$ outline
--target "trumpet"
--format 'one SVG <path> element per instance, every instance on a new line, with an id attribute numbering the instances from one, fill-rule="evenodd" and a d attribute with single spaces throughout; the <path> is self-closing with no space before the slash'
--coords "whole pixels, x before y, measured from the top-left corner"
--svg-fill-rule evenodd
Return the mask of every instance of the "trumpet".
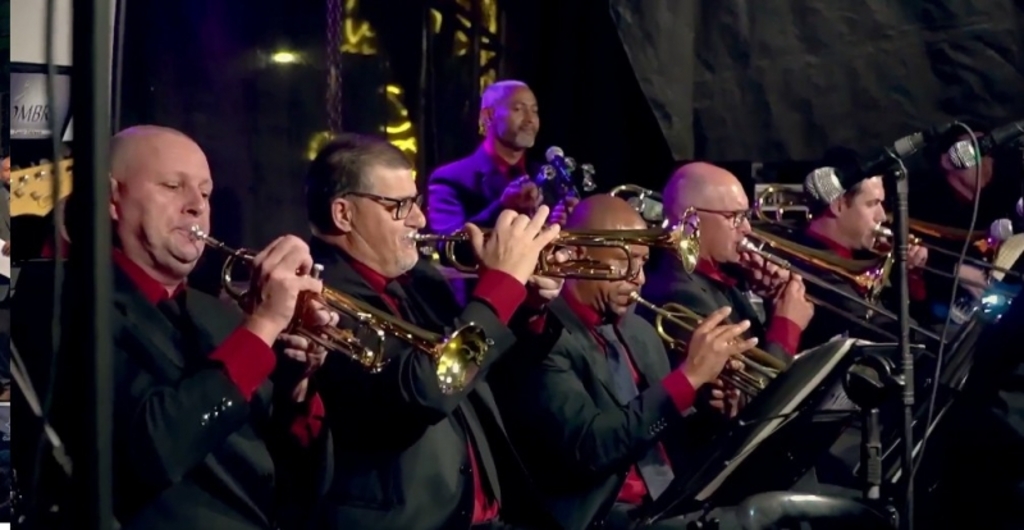
<path id="1" fill-rule="evenodd" d="M 631 258 L 630 245 L 665 248 L 674 252 L 690 270 L 695 267 L 699 250 L 696 212 L 691 209 L 684 216 L 684 220 L 670 227 L 626 230 L 563 230 L 558 238 L 542 252 L 535 273 L 541 276 L 615 281 L 635 278 L 643 268 Z M 553 255 L 561 247 L 618 248 L 623 254 L 623 262 L 628 264 L 625 270 L 590 259 L 572 259 L 563 263 L 557 263 Z M 416 241 L 430 245 L 443 243 L 445 256 L 456 270 L 466 273 L 476 273 L 479 269 L 479 264 L 465 264 L 458 261 L 455 244 L 467 242 L 470 236 L 465 232 L 461 231 L 450 235 L 426 234 L 414 233 L 410 237 Z"/>
<path id="2" fill-rule="evenodd" d="M 631 184 L 624 184 L 613 188 L 609 193 L 612 197 L 623 198 L 650 224 L 659 225 L 664 221 L 663 208 L 663 199 L 662 194 L 656 191 Z"/>
<path id="3" fill-rule="evenodd" d="M 730 370 L 723 372 L 720 377 L 752 399 L 766 388 L 769 383 L 776 378 L 779 373 L 786 368 L 786 363 L 759 348 L 755 347 L 736 357 L 744 366 L 744 370 Z M 681 349 L 704 317 L 679 304 L 670 303 L 660 307 L 642 298 L 637 292 L 633 292 L 630 299 L 652 311 L 656 315 L 654 324 L 659 337 L 673 349 Z M 681 328 L 686 338 L 673 335 L 666 330 L 667 324 Z"/>
<path id="4" fill-rule="evenodd" d="M 386 336 L 398 338 L 431 357 L 437 363 L 436 374 L 439 387 L 445 395 L 462 390 L 475 376 L 491 342 L 479 326 L 469 323 L 446 336 L 425 330 L 375 308 L 340 291 L 324 286 L 321 292 L 302 292 L 296 307 L 296 312 L 285 333 L 299 335 L 328 350 L 342 353 L 374 374 L 387 366 L 384 348 Z M 252 306 L 252 297 L 249 292 L 238 289 L 232 283 L 231 273 L 235 266 L 241 263 L 251 268 L 255 254 L 247 249 L 234 249 L 209 236 L 198 225 L 191 228 L 192 238 L 228 254 L 222 269 L 222 287 L 244 309 Z M 317 302 L 337 313 L 347 315 L 374 335 L 375 347 L 368 346 L 355 331 L 332 326 L 309 326 L 303 316 L 309 302 Z M 316 263 L 309 275 L 318 279 L 324 267 Z"/>
<path id="5" fill-rule="evenodd" d="M 839 289 L 827 281 L 816 276 L 797 271 L 790 261 L 774 253 L 777 252 L 791 256 L 810 265 L 834 274 L 859 286 L 863 284 L 869 288 L 868 295 L 875 289 L 880 289 L 888 272 L 890 261 L 887 257 L 865 262 L 854 260 L 846 260 L 758 231 L 749 235 L 740 242 L 738 250 L 757 254 L 767 261 L 781 268 L 798 274 L 805 281 L 861 305 L 871 314 L 881 315 L 893 321 L 898 321 L 898 317 L 890 311 L 869 300 L 863 299 Z M 812 295 L 807 295 L 807 299 L 816 306 L 826 309 L 893 341 L 898 341 L 898 336 L 871 323 L 864 319 Z M 917 333 L 936 341 L 942 341 L 938 334 L 911 324 L 910 328 Z M 769 248 L 775 252 L 766 251 L 765 247 Z"/>

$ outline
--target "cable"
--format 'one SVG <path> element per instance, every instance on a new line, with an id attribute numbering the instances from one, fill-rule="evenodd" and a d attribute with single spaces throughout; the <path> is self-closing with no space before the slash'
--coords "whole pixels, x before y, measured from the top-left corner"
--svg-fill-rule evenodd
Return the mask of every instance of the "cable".
<path id="1" fill-rule="evenodd" d="M 952 319 L 953 310 L 947 312 L 942 330 L 940 343 L 936 358 L 936 362 L 932 382 L 925 425 L 925 432 L 921 440 L 920 449 L 911 469 L 909 478 L 911 482 L 915 479 L 916 473 L 923 460 L 926 444 L 932 433 L 931 424 L 933 420 L 939 384 L 939 380 L 943 366 L 946 342 L 946 335 Z M 980 206 L 981 184 L 981 150 L 974 132 L 970 127 L 958 121 L 953 126 L 962 128 L 970 138 L 975 152 L 979 158 L 975 167 L 975 187 L 973 211 L 968 233 L 974 233 Z M 962 267 L 972 242 L 967 238 L 964 242 L 955 271 Z M 956 302 L 957 292 L 960 282 L 960 275 L 955 275 L 951 292 L 949 307 L 952 308 Z M 912 380 L 905 384 L 915 384 Z"/>
<path id="2" fill-rule="evenodd" d="M 51 146 L 53 153 L 53 174 L 51 195 L 54 199 L 53 224 L 53 238 L 55 248 L 52 307 L 50 359 L 46 391 L 40 406 L 40 418 L 43 429 L 36 443 L 32 466 L 29 492 L 31 496 L 26 514 L 29 518 L 29 528 L 35 520 L 43 457 L 47 440 L 45 433 L 54 392 L 57 362 L 57 349 L 60 342 L 61 328 L 61 309 L 63 278 L 63 267 L 60 254 L 62 236 L 60 228 L 64 221 L 63 209 L 58 207 L 56 201 L 61 197 L 61 137 L 58 132 L 56 113 L 52 111 L 56 102 L 56 82 L 57 68 L 55 63 L 53 38 L 56 33 L 55 26 L 56 0 L 47 0 L 46 6 L 45 29 L 46 84 L 47 102 L 51 109 L 48 116 L 48 124 L 51 135 Z"/>

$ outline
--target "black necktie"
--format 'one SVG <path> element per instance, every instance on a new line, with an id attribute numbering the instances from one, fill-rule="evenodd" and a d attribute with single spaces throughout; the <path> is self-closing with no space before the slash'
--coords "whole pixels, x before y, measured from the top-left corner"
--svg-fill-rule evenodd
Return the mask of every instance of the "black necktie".
<path id="1" fill-rule="evenodd" d="M 616 394 L 621 403 L 627 403 L 638 396 L 639 392 L 633 377 L 629 364 L 628 350 L 620 340 L 614 325 L 609 324 L 596 327 L 595 331 L 603 340 Z M 655 445 L 636 463 L 640 474 L 644 481 L 651 498 L 656 500 L 670 485 L 674 476 L 667 460 Z"/>

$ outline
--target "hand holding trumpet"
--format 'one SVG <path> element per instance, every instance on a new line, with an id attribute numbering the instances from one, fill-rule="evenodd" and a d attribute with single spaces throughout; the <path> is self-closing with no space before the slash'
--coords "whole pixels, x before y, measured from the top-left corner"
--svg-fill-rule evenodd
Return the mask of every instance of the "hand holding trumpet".
<path id="1" fill-rule="evenodd" d="M 499 270 L 512 276 L 525 285 L 534 274 L 541 252 L 559 236 L 560 226 L 555 224 L 544 227 L 549 213 L 549 207 L 542 205 L 532 217 L 509 210 L 504 211 L 500 214 L 492 231 L 485 236 L 484 232 L 474 224 L 466 224 L 465 229 L 484 268 Z"/>
<path id="2" fill-rule="evenodd" d="M 750 326 L 748 319 L 736 324 L 722 324 L 723 320 L 731 313 L 732 308 L 727 306 L 714 311 L 696 327 L 689 341 L 685 360 L 681 368 L 695 390 L 716 380 L 731 359 L 754 347 L 758 342 L 756 338 L 742 339 L 741 336 Z"/>
<path id="3" fill-rule="evenodd" d="M 249 292 L 254 293 L 244 326 L 262 339 L 269 345 L 273 345 L 279 335 L 287 328 L 294 318 L 301 293 L 308 291 L 319 293 L 323 288 L 322 282 L 309 275 L 313 266 L 313 262 L 308 245 L 297 237 L 288 235 L 277 239 L 256 255 L 253 259 L 253 289 Z"/>

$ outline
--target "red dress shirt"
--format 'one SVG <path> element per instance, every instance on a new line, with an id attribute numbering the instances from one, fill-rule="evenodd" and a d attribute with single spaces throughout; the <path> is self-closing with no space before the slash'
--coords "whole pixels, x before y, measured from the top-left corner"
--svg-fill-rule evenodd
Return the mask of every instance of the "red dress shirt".
<path id="1" fill-rule="evenodd" d="M 490 306 L 501 322 L 507 324 L 526 297 L 526 289 L 521 283 L 511 276 L 503 272 L 489 269 L 481 274 L 472 296 Z M 490 497 L 484 490 L 477 463 L 476 451 L 470 440 L 468 450 L 472 473 L 474 496 L 473 524 L 484 523 L 495 519 L 499 516 L 500 506 L 497 500 Z M 391 279 L 384 277 L 380 273 L 353 259 L 351 264 L 367 283 L 383 300 L 395 315 L 401 315 L 397 302 L 384 291 Z"/>
<path id="2" fill-rule="evenodd" d="M 210 354 L 209 358 L 222 364 L 226 373 L 239 389 L 245 399 L 249 400 L 258 388 L 270 375 L 276 366 L 276 356 L 271 347 L 253 333 L 243 327 L 239 327 Z M 185 289 L 185 283 L 180 284 L 171 294 L 167 289 L 121 251 L 115 249 L 112 257 L 114 263 L 124 271 L 146 299 L 154 305 L 174 297 Z M 320 433 L 324 415 L 324 407 L 318 395 L 314 395 L 308 398 L 305 413 L 294 420 L 290 431 L 303 446 L 307 445 Z"/>
<path id="3" fill-rule="evenodd" d="M 489 138 L 483 142 L 483 149 L 492 159 L 501 173 L 507 177 L 511 175 L 512 168 L 516 169 L 516 175 L 526 175 L 526 158 L 524 154 L 515 164 L 511 164 L 497 153 L 492 141 Z"/>
<path id="4" fill-rule="evenodd" d="M 661 381 L 661 383 L 677 408 L 682 413 L 689 409 L 693 404 L 696 398 L 696 391 L 689 380 L 681 370 L 674 370 Z M 630 467 L 623 486 L 618 495 L 617 501 L 633 505 L 641 505 L 648 493 L 646 486 L 639 472 L 638 467 L 635 465 Z M 563 296 L 575 315 L 592 331 L 592 335 L 597 342 L 603 346 L 606 341 L 592 330 L 605 323 L 603 318 L 592 308 L 583 304 L 568 292 L 564 292 Z M 639 386 L 641 381 L 640 376 L 633 362 L 631 353 L 627 351 L 627 364 L 633 377 L 634 382 Z M 669 461 L 663 446 L 659 443 L 657 447 L 665 457 L 665 462 Z M 623 341 L 623 346 L 629 349 Z"/>

